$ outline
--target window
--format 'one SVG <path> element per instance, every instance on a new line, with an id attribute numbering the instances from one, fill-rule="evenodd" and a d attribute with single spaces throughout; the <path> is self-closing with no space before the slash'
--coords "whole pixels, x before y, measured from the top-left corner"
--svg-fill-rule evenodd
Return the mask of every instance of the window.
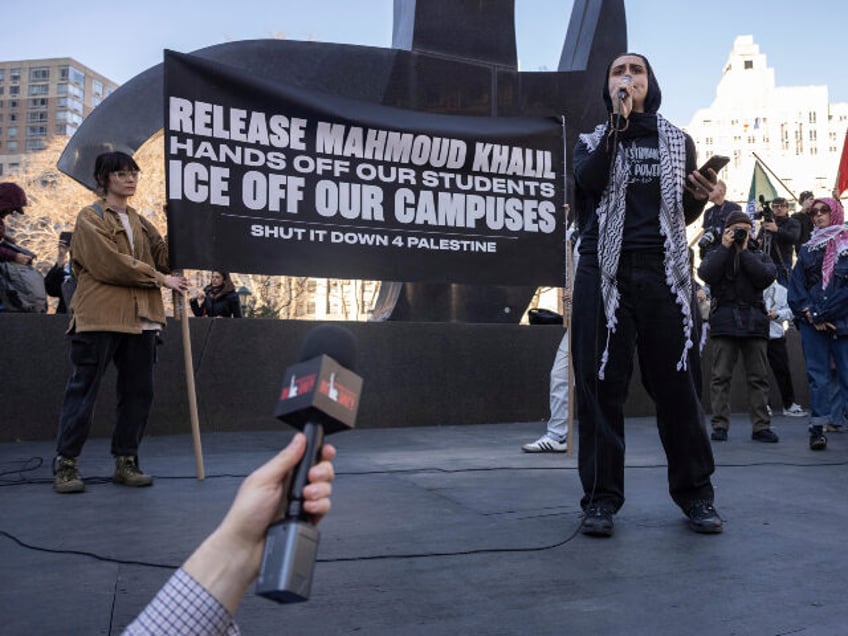
<path id="1" fill-rule="evenodd" d="M 101 99 L 96 97 L 92 97 L 91 102 L 91 104 L 93 108 L 99 106 L 102 100 Z"/>
<path id="2" fill-rule="evenodd" d="M 3 95 L 5 91 L 5 87 L 4 86 L 0 86 L 0 95 Z"/>
<path id="3" fill-rule="evenodd" d="M 29 96 L 47 95 L 49 92 L 49 84 L 29 84 Z"/>
<path id="4" fill-rule="evenodd" d="M 30 69 L 29 78 L 30 82 L 36 82 L 49 80 L 50 73 L 49 71 L 49 67 L 34 67 Z"/>
<path id="5" fill-rule="evenodd" d="M 48 108 L 48 98 L 34 98 L 28 100 L 28 108 L 31 110 L 39 110 Z"/>
<path id="6" fill-rule="evenodd" d="M 15 82 L 21 81 L 20 80 L 21 72 L 21 68 L 14 68 L 10 69 L 10 81 Z"/>
<path id="7" fill-rule="evenodd" d="M 9 120 L 10 122 L 14 122 L 18 120 L 18 116 L 17 113 L 10 113 L 9 116 Z"/>
<path id="8" fill-rule="evenodd" d="M 27 113 L 27 122 L 39 122 L 47 120 L 48 113 L 44 111 L 31 111 Z"/>
<path id="9" fill-rule="evenodd" d="M 84 85 L 85 81 L 85 74 L 81 71 L 72 66 L 68 68 L 68 79 L 73 83 L 79 85 Z"/>
<path id="10" fill-rule="evenodd" d="M 83 90 L 77 86 L 73 85 L 68 85 L 68 94 L 72 96 L 77 98 L 82 99 L 84 94 Z"/>
<path id="11" fill-rule="evenodd" d="M 16 126 L 12 126 L 7 129 L 7 136 L 11 138 L 12 137 L 16 137 L 17 135 L 18 130 Z"/>
<path id="12" fill-rule="evenodd" d="M 56 124 L 54 130 L 57 135 L 69 136 L 73 135 L 76 130 L 76 127 L 68 124 Z"/>
<path id="13" fill-rule="evenodd" d="M 67 111 L 58 111 L 56 114 L 56 122 L 68 122 L 73 124 L 78 125 L 82 123 L 82 117 L 78 114 L 73 112 Z"/>
<path id="14" fill-rule="evenodd" d="M 9 109 L 17 109 L 18 107 L 18 100 L 9 100 L 8 103 Z"/>
<path id="15" fill-rule="evenodd" d="M 28 137 L 40 137 L 47 136 L 47 126 L 27 126 L 26 133 Z"/>
<path id="16" fill-rule="evenodd" d="M 809 123 L 814 124 L 816 123 L 816 112 L 813 111 L 809 112 L 808 117 Z"/>
<path id="17" fill-rule="evenodd" d="M 98 97 L 102 97 L 103 93 L 103 83 L 98 80 L 94 79 L 92 81 L 92 90 L 94 95 Z"/>
<path id="18" fill-rule="evenodd" d="M 5 77 L 5 69 L 0 69 L 0 82 L 4 81 Z"/>
<path id="19" fill-rule="evenodd" d="M 746 70 L 750 70 L 754 68 L 754 65 L 753 60 L 745 60 L 744 63 L 744 69 Z"/>
<path id="20" fill-rule="evenodd" d="M 6 146 L 8 151 L 17 151 L 18 143 L 17 141 L 8 141 Z M 8 164 L 11 171 L 15 170 L 17 164 Z"/>
<path id="21" fill-rule="evenodd" d="M 16 95 L 20 94 L 20 87 L 21 86 L 15 85 L 9 87 L 9 95 Z"/>
<path id="22" fill-rule="evenodd" d="M 42 150 L 46 148 L 46 142 L 41 139 L 28 139 L 26 143 L 26 151 L 37 151 Z"/>

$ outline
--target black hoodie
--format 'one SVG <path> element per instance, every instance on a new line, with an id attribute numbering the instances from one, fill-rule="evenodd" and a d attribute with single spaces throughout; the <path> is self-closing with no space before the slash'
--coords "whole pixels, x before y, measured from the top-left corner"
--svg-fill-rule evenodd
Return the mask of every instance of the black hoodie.
<path id="1" fill-rule="evenodd" d="M 662 93 L 650 63 L 643 55 L 632 53 L 623 53 L 612 58 L 604 78 L 602 96 L 608 112 L 612 114 L 613 108 L 608 88 L 608 77 L 613 62 L 624 55 L 635 55 L 644 61 L 648 79 L 648 84 L 643 113 L 631 113 L 629 117 L 618 122 L 618 129 L 626 128 L 617 135 L 620 151 L 628 153 L 631 173 L 626 195 L 626 212 L 621 251 L 663 252 L 664 239 L 659 229 L 660 171 L 656 114 L 661 104 Z M 581 236 L 581 254 L 597 252 L 597 219 L 595 211 L 608 182 L 611 161 L 612 139 L 603 140 L 591 154 L 580 140 L 575 149 L 573 162 L 576 188 L 575 199 Z M 705 202 L 698 201 L 684 190 L 684 208 L 687 225 L 701 214 Z M 687 174 L 696 168 L 694 143 L 687 134 L 686 139 L 687 160 L 685 169 Z"/>

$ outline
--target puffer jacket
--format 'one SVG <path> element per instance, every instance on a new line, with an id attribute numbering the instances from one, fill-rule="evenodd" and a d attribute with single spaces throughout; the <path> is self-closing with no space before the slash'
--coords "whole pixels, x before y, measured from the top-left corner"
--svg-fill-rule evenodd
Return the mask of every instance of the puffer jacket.
<path id="1" fill-rule="evenodd" d="M 169 270 L 167 244 L 152 224 L 128 207 L 127 212 L 133 237 L 132 246 L 119 215 L 102 200 L 98 203 L 103 212 L 102 219 L 93 206 L 84 207 L 78 215 L 71 244 L 71 257 L 77 285 L 71 305 L 72 314 L 68 332 L 105 331 L 128 333 L 141 333 L 144 321 L 165 324 L 164 306 L 160 289 Z"/>
<path id="2" fill-rule="evenodd" d="M 727 247 L 721 245 L 707 253 L 698 270 L 700 278 L 709 285 L 711 298 L 710 336 L 751 337 L 767 339 L 769 335 L 769 319 L 764 306 L 763 292 L 775 279 L 775 266 L 767 255 L 750 248 L 738 251 L 735 246 Z"/>
<path id="3" fill-rule="evenodd" d="M 805 245 L 802 247 L 789 281 L 788 303 L 798 321 L 807 322 L 804 308 L 809 308 L 815 323 L 832 322 L 840 336 L 848 335 L 848 255 L 842 254 L 838 256 L 831 279 L 826 289 L 822 289 L 822 265 L 825 249 L 811 250 Z"/>

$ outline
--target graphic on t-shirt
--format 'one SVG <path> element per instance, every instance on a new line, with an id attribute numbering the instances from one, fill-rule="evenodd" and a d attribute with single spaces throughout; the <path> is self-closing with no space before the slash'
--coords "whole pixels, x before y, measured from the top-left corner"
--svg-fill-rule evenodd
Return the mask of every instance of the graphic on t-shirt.
<path id="1" fill-rule="evenodd" d="M 657 147 L 648 147 L 636 145 L 631 145 L 625 148 L 630 168 L 630 183 L 637 183 L 646 184 L 659 178 L 660 174 L 659 151 Z"/>

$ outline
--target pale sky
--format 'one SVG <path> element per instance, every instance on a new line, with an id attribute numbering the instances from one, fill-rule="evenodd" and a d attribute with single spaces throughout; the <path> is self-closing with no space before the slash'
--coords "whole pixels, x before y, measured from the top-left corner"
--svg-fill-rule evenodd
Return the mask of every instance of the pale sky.
<path id="1" fill-rule="evenodd" d="M 186 52 L 227 41 L 274 37 L 386 47 L 391 47 L 393 0 L 242 0 L 227 3 L 220 0 L 144 0 L 136 2 L 111 2 L 40 0 L 35 11 L 27 2 L 6 2 L 0 13 L 5 28 L 0 43 L 0 60 L 58 57 L 72 57 L 120 84 L 161 61 L 163 48 Z M 845 54 L 840 35 L 848 22 L 848 4 L 842 0 L 771 0 L 713 0 L 695 5 L 679 0 L 626 0 L 629 50 L 645 54 L 652 63 L 663 91 L 662 113 L 676 124 L 686 126 L 697 109 L 709 106 L 736 36 L 750 34 L 765 55 L 779 86 L 829 85 L 831 102 L 848 102 L 848 86 L 843 61 Z M 518 54 L 522 70 L 556 70 L 570 17 L 572 0 L 516 0 L 516 13 Z"/>

